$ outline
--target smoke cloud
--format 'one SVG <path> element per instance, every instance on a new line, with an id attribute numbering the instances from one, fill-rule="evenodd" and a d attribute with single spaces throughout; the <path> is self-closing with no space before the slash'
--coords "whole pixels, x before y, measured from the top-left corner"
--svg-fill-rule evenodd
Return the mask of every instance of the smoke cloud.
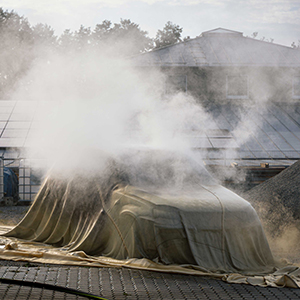
<path id="1" fill-rule="evenodd" d="M 157 150 L 168 153 L 175 159 L 174 153 L 180 153 L 184 156 L 193 156 L 188 134 L 192 130 L 202 130 L 209 120 L 209 116 L 193 97 L 184 93 L 178 93 L 169 97 L 165 96 L 164 75 L 157 70 L 145 71 L 133 67 L 128 60 L 117 56 L 110 50 L 98 52 L 86 49 L 66 54 L 50 51 L 47 55 L 36 60 L 32 68 L 22 80 L 12 99 L 32 101 L 37 103 L 34 123 L 36 128 L 32 133 L 30 140 L 31 146 L 27 152 L 28 157 L 34 157 L 37 153 L 45 159 L 53 172 L 66 175 L 88 172 L 93 173 L 101 172 L 105 168 L 107 159 L 123 160 L 132 149 L 152 152 Z M 150 159 L 160 161 L 160 168 L 164 167 L 164 161 L 168 160 L 165 154 L 161 156 L 157 154 Z M 138 160 L 130 159 L 131 165 L 137 162 L 145 165 L 146 155 L 141 155 Z M 176 167 L 175 162 L 173 166 L 179 173 L 183 170 Z"/>
<path id="2" fill-rule="evenodd" d="M 74 172 L 74 170 L 100 170 L 103 166 L 101 157 L 120 157 L 130 148 L 163 149 L 191 156 L 191 135 L 205 135 L 210 128 L 215 128 L 218 116 L 202 105 L 211 102 L 222 104 L 226 102 L 224 95 L 226 88 L 224 81 L 228 70 L 224 70 L 211 78 L 209 87 L 205 87 L 213 99 L 204 98 L 204 92 L 199 99 L 194 95 L 180 92 L 167 96 L 165 94 L 166 75 L 158 70 L 137 68 L 130 64 L 130 60 L 122 58 L 114 50 L 113 46 L 109 45 L 98 50 L 86 47 L 66 51 L 51 49 L 40 51 L 43 55 L 36 59 L 31 69 L 22 80 L 12 98 L 15 99 L 35 101 L 37 106 L 35 135 L 31 137 L 31 149 L 45 157 L 51 167 L 65 173 Z M 262 114 L 267 111 L 270 102 L 281 100 L 293 75 L 278 69 L 257 68 L 252 70 L 242 70 L 248 76 L 249 98 L 230 100 L 238 121 L 236 124 L 231 124 L 231 131 L 240 146 L 257 134 L 256 130 L 263 126 Z M 222 178 L 240 179 L 240 173 L 235 173 L 236 169 L 232 168 L 220 174 Z M 239 156 L 234 148 L 227 144 L 226 158 L 233 160 Z M 230 70 L 234 74 L 239 74 L 240 69 Z M 34 157 L 32 150 L 27 156 Z M 202 161 L 201 157 L 197 156 L 198 163 Z M 228 144 L 233 141 L 228 138 Z M 124 49 L 128 47 L 124 43 Z"/>

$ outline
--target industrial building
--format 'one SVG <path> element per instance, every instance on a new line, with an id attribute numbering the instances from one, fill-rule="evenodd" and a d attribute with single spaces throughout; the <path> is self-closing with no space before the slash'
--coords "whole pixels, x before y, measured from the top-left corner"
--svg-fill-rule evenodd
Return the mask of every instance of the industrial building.
<path id="1" fill-rule="evenodd" d="M 221 28 L 217 28 L 203 33 L 194 39 L 188 39 L 182 42 L 133 57 L 134 64 L 141 69 L 159 69 L 166 75 L 165 84 L 165 93 L 171 95 L 178 92 L 188 93 L 198 100 L 213 118 L 202 131 L 193 133 L 191 137 L 193 147 L 202 153 L 202 157 L 206 165 L 218 175 L 222 174 L 222 178 L 226 177 L 224 184 L 245 184 L 250 187 L 273 176 L 300 158 L 300 50 L 244 36 L 242 32 L 233 31 Z"/>

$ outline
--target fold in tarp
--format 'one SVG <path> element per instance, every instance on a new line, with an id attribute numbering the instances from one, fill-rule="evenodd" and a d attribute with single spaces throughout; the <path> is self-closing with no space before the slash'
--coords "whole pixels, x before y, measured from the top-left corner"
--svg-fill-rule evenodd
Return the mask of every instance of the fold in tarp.
<path id="1" fill-rule="evenodd" d="M 26 216 L 16 227 L 3 233 L 2 242 L 3 246 L 0 252 L 0 259 L 21 260 L 62 264 L 73 264 L 97 266 L 119 266 L 161 271 L 215 276 L 231 282 L 241 282 L 262 285 L 298 287 L 300 282 L 299 269 L 293 266 L 286 267 L 285 272 L 278 271 L 278 265 L 274 260 L 257 214 L 250 204 L 232 192 L 219 185 L 204 186 L 199 184 L 196 189 L 186 188 L 180 190 L 180 194 L 161 191 L 149 192 L 127 184 L 115 184 L 105 191 L 94 179 L 87 183 L 77 178 L 69 181 L 48 179 L 44 183 Z"/>

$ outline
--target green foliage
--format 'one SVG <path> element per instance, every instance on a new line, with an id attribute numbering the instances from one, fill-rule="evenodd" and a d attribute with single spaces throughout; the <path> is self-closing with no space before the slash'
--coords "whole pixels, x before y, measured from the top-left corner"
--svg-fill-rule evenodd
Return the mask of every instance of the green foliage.
<path id="1" fill-rule="evenodd" d="M 110 20 L 105 20 L 101 23 L 95 26 L 94 30 L 81 26 L 78 31 L 72 32 L 69 30 L 65 30 L 58 40 L 59 46 L 66 50 L 67 48 L 71 51 L 76 50 L 99 50 L 113 48 L 113 54 L 118 55 L 128 56 L 146 51 L 147 51 L 153 48 L 153 40 L 149 38 L 146 31 L 141 30 L 138 24 L 132 22 L 128 19 L 121 19 L 120 23 L 116 23 L 112 24 Z"/>
<path id="2" fill-rule="evenodd" d="M 30 25 L 26 18 L 20 16 L 12 10 L 10 13 L 7 9 L 5 12 L 1 7 L 0 10 L 0 32 L 1 36 L 5 38 L 5 42 L 10 41 L 8 42 L 14 41 L 30 43 L 32 43 L 32 33 Z"/>
<path id="3" fill-rule="evenodd" d="M 164 27 L 163 30 L 158 30 L 155 40 L 155 48 L 159 48 L 170 45 L 175 44 L 181 41 L 181 34 L 183 29 L 178 25 L 171 23 L 173 22 L 168 21 Z"/>
<path id="4" fill-rule="evenodd" d="M 112 37 L 115 45 L 124 49 L 124 45 L 127 45 L 127 50 L 128 54 L 134 54 L 142 52 L 149 50 L 153 48 L 153 43 L 152 39 L 147 36 L 149 34 L 145 31 L 141 30 L 137 24 L 132 22 L 128 19 L 121 19 L 120 24 L 115 23 L 113 28 L 111 28 Z"/>
<path id="5" fill-rule="evenodd" d="M 43 59 L 48 62 L 48 54 L 56 52 L 66 53 L 71 55 L 80 51 L 84 54 L 89 51 L 95 51 L 101 53 L 102 49 L 116 56 L 130 56 L 157 48 L 177 43 L 181 40 L 182 28 L 168 21 L 163 29 L 158 31 L 155 39 L 150 38 L 147 32 L 142 30 L 139 25 L 133 22 L 129 19 L 121 19 L 119 23 L 113 23 L 109 20 L 105 20 L 101 23 L 97 24 L 93 29 L 81 25 L 77 31 L 73 32 L 67 28 L 58 38 L 55 34 L 54 31 L 49 25 L 40 23 L 32 27 L 27 19 L 13 11 L 4 10 L 0 6 L 0 99 L 9 98 L 10 94 L 26 73 L 36 59 Z"/>
<path id="6" fill-rule="evenodd" d="M 14 87 L 16 82 L 21 78 L 24 73 L 29 67 L 33 57 L 33 46 L 34 42 L 32 29 L 26 18 L 20 16 L 13 11 L 6 11 L 0 8 L 0 36 L 1 40 L 0 47 L 0 97 L 3 98 L 8 97 L 8 92 Z"/>
<path id="7" fill-rule="evenodd" d="M 58 39 L 58 43 L 61 48 L 63 49 L 67 49 L 72 47 L 74 42 L 74 33 L 72 33 L 70 29 L 66 29 L 63 33 Z"/>
<path id="8" fill-rule="evenodd" d="M 96 25 L 92 35 L 94 40 L 96 44 L 104 46 L 107 45 L 113 47 L 116 54 L 131 55 L 149 50 L 153 48 L 153 43 L 152 39 L 148 37 L 148 33 L 140 29 L 139 25 L 135 23 L 130 21 L 130 19 L 121 19 L 120 23 L 116 23 L 112 24 L 109 20 L 105 20 L 100 24 Z"/>
<path id="9" fill-rule="evenodd" d="M 109 37 L 111 33 L 112 29 L 112 25 L 111 21 L 108 20 L 104 20 L 101 24 L 97 24 L 94 29 L 93 34 L 94 41 L 97 45 L 98 44 L 102 41 L 106 41 Z"/>
<path id="10" fill-rule="evenodd" d="M 54 34 L 54 31 L 49 25 L 40 23 L 32 27 L 33 37 L 35 44 L 40 44 L 48 46 L 55 46 L 57 42 L 57 38 Z"/>

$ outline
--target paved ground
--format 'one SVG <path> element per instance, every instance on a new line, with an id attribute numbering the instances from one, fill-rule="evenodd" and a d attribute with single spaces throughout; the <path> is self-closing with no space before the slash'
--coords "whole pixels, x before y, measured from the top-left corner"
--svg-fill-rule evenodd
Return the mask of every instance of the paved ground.
<path id="1" fill-rule="evenodd" d="M 125 268 L 97 268 L 49 265 L 7 262 L 2 261 L 0 268 L 0 277 L 27 281 L 31 281 L 51 284 L 57 286 L 67 287 L 101 296 L 108 299 L 210 299 L 300 299 L 300 289 L 282 288 L 264 288 L 241 284 L 229 284 L 225 282 L 208 277 L 162 273 L 129 269 Z M 75 299 L 87 299 L 87 298 L 62 292 L 11 284 L 0 283 L 0 299 L 62 299 L 66 300 Z"/>

